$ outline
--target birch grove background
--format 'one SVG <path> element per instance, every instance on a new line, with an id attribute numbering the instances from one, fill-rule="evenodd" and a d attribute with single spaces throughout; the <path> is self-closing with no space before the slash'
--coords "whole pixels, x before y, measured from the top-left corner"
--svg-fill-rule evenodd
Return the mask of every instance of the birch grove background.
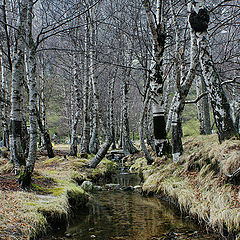
<path id="1" fill-rule="evenodd" d="M 18 174 L 23 165 L 24 171 L 21 180 L 23 185 L 29 185 L 35 162 L 38 149 L 45 148 L 49 157 L 55 156 L 51 143 L 70 143 L 69 154 L 74 155 L 91 153 L 95 155 L 89 165 L 95 168 L 109 149 L 120 148 L 127 154 L 139 152 L 134 143 L 139 140 L 149 164 L 153 162 L 148 150 L 153 149 L 158 156 L 171 155 L 176 163 L 183 150 L 181 138 L 188 135 L 207 134 L 217 133 L 220 142 L 240 134 L 240 4 L 239 0 L 192 1 L 178 0 L 86 0 L 82 1 L 70 0 L 1 0 L 0 26 L 1 92 L 1 145 L 11 150 L 11 159 L 15 167 L 15 174 Z"/>

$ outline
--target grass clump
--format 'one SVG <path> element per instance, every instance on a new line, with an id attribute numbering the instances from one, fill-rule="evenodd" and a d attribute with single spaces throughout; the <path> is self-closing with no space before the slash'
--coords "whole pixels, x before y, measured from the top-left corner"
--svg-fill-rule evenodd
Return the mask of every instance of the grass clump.
<path id="1" fill-rule="evenodd" d="M 190 214 L 192 217 L 209 226 L 226 237 L 228 232 L 230 238 L 235 239 L 239 238 L 240 234 L 240 186 L 231 185 L 226 183 L 226 174 L 231 174 L 240 167 L 240 149 L 239 140 L 228 140 L 219 145 L 216 134 L 209 136 L 188 137 L 184 139 L 184 154 L 182 155 L 178 164 L 173 164 L 172 161 L 159 159 L 157 158 L 152 166 L 147 166 L 145 159 L 139 159 L 132 165 L 131 170 L 140 173 L 143 177 L 144 182 L 143 187 L 143 191 L 147 193 L 155 193 L 162 194 L 168 197 L 172 202 L 177 203 L 181 210 Z"/>

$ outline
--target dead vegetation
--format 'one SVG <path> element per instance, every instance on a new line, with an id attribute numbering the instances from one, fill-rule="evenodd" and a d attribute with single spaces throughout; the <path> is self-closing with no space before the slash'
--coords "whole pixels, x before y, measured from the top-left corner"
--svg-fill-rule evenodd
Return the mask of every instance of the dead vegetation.
<path id="1" fill-rule="evenodd" d="M 189 137 L 185 139 L 184 146 L 185 151 L 178 164 L 173 164 L 171 160 L 161 159 L 156 159 L 153 166 L 147 166 L 146 160 L 139 158 L 131 168 L 132 171 L 138 171 L 142 176 L 144 180 L 143 189 L 146 193 L 155 193 L 167 195 L 172 201 L 178 204 L 181 210 L 188 213 L 200 222 L 220 233 L 224 236 L 230 239 L 240 239 L 240 186 L 227 183 L 227 174 L 231 174 L 240 167 L 240 141 L 234 139 L 223 142 L 221 145 L 217 143 L 217 135 L 207 136 Z"/>
<path id="2" fill-rule="evenodd" d="M 28 192 L 24 192 L 20 187 L 17 181 L 17 176 L 12 175 L 12 164 L 10 164 L 8 159 L 0 158 L 0 178 L 1 182 L 0 187 L 0 240 L 13 240 L 34 239 L 57 226 L 58 227 L 64 228 L 74 210 L 82 206 L 87 202 L 89 197 L 87 193 L 82 190 L 79 186 L 84 180 L 92 180 L 103 177 L 115 169 L 116 165 L 110 161 L 106 159 L 94 170 L 87 168 L 89 159 L 81 159 L 77 157 L 72 157 L 62 154 L 50 159 L 47 156 L 39 154 L 32 182 L 32 186 Z M 63 145 L 59 151 L 62 153 Z"/>

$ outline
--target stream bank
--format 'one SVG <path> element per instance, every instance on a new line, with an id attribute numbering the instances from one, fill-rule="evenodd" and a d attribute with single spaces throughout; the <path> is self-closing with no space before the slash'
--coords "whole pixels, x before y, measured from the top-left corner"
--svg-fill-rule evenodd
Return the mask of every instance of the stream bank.
<path id="1" fill-rule="evenodd" d="M 147 165 L 146 158 L 140 158 L 136 159 L 132 156 L 129 157 L 126 163 L 130 168 L 130 171 L 138 173 L 141 177 L 143 182 L 143 192 L 147 195 L 156 194 L 179 207 L 182 212 L 188 215 L 195 220 L 208 229 L 220 234 L 223 239 L 240 239 L 240 186 L 227 183 L 227 175 L 231 174 L 240 167 L 240 145 L 239 140 L 234 139 L 226 141 L 219 145 L 217 141 L 217 136 L 212 135 L 210 136 L 203 136 L 189 137 L 184 140 L 184 154 L 182 155 L 178 164 L 174 164 L 171 160 L 164 157 L 160 158 L 155 157 L 153 165 Z"/>
<path id="2" fill-rule="evenodd" d="M 0 240 L 15 240 L 36 239 L 60 228 L 65 229 L 72 217 L 74 217 L 75 212 L 82 208 L 89 200 L 89 194 L 78 185 L 85 181 L 98 181 L 109 177 L 117 169 L 117 165 L 111 161 L 104 159 L 95 170 L 87 167 L 90 159 L 84 158 L 67 156 L 60 153 L 55 157 L 50 159 L 39 152 L 31 187 L 27 192 L 21 189 L 17 181 L 17 177 L 11 174 L 12 166 L 7 159 L 0 159 L 0 165 L 1 181 L 5 183 L 0 186 Z M 90 154 L 87 158 L 93 158 Z"/>

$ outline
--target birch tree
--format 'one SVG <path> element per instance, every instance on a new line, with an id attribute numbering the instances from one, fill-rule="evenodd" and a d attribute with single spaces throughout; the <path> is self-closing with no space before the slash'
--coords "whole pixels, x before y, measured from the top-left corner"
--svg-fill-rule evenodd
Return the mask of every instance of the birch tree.
<path id="1" fill-rule="evenodd" d="M 25 26 L 27 18 L 27 8 L 28 0 L 22 0 L 18 6 L 18 17 L 17 28 L 15 32 L 15 38 L 13 58 L 12 63 L 13 63 L 12 68 L 12 75 L 11 98 L 11 102 L 10 125 L 10 144 L 11 160 L 14 164 L 15 168 L 15 174 L 17 174 L 19 170 L 20 166 L 25 164 L 24 151 L 22 143 L 23 143 L 22 133 L 23 123 L 22 103 L 22 99 L 24 75 L 24 53 L 25 45 L 24 41 L 25 35 Z"/>
<path id="2" fill-rule="evenodd" d="M 90 26 L 90 52 L 89 56 L 90 60 L 89 72 L 90 76 L 90 81 L 92 85 L 93 101 L 93 118 L 92 125 L 93 123 L 92 133 L 89 144 L 89 152 L 95 154 L 98 152 L 99 148 L 99 138 L 98 134 L 99 130 L 99 120 L 98 111 L 99 107 L 98 105 L 99 99 L 98 86 L 98 79 L 95 75 L 95 63 L 96 53 L 95 55 L 96 49 L 96 28 L 95 17 L 94 8 L 93 8 L 89 10 Z"/>
<path id="3" fill-rule="evenodd" d="M 76 110 L 75 115 L 72 122 L 71 137 L 70 155 L 75 156 L 77 156 L 77 147 L 78 143 L 77 128 L 80 117 L 81 106 L 81 97 L 79 83 L 78 63 L 78 62 L 76 54 L 74 54 L 74 61 L 73 68 L 74 66 L 73 73 L 74 87 L 76 99 L 75 98 L 76 104 Z"/>
<path id="4" fill-rule="evenodd" d="M 175 12 L 172 1 L 170 0 L 170 4 L 173 22 L 175 31 L 176 40 L 175 61 L 175 69 L 176 75 L 175 79 L 176 83 L 176 92 L 173 98 L 170 108 L 170 112 L 168 116 L 168 121 L 171 121 L 171 129 L 172 151 L 173 160 L 176 164 L 178 162 L 179 158 L 183 151 L 182 140 L 182 115 L 184 108 L 186 99 L 195 76 L 195 72 L 198 64 L 198 51 L 196 37 L 195 32 L 191 31 L 190 32 L 191 45 L 190 58 L 190 65 L 186 76 L 183 71 L 184 67 L 183 69 L 180 53 L 182 50 L 180 47 L 180 39 L 179 26 L 178 26 Z"/>
<path id="5" fill-rule="evenodd" d="M 209 43 L 208 34 L 207 30 L 209 22 L 209 13 L 202 1 L 192 2 L 191 7 L 190 5 L 192 11 L 189 19 L 191 24 L 192 30 L 196 32 L 199 51 L 200 51 L 199 60 L 207 90 L 209 92 L 214 118 L 217 129 L 218 138 L 220 143 L 225 140 L 228 139 L 237 134 L 231 115 L 230 110 L 230 105 L 229 103 L 222 85 L 220 76 L 216 69 L 215 65 L 213 61 Z"/>
<path id="6" fill-rule="evenodd" d="M 86 24 L 87 22 L 85 33 L 85 71 L 84 78 L 83 97 L 83 116 L 84 114 L 83 123 L 83 131 L 80 148 L 79 151 L 81 153 L 89 153 L 90 132 L 89 112 L 89 82 L 90 80 L 89 75 L 90 77 L 89 70 L 90 58 L 89 54 L 90 42 L 90 38 L 89 25 L 90 21 L 89 19 L 89 15 L 87 15 L 86 18 Z"/>
<path id="7" fill-rule="evenodd" d="M 0 52 L 1 72 L 1 96 L 2 100 L 1 109 L 2 120 L 3 132 L 3 146 L 5 146 L 8 150 L 9 148 L 9 121 L 8 116 L 9 118 L 8 111 L 9 106 L 8 95 L 8 83 L 6 77 L 6 71 L 4 59 L 2 51 Z"/>
<path id="8" fill-rule="evenodd" d="M 151 32 L 153 42 L 152 51 L 152 58 L 150 70 L 150 86 L 152 94 L 152 105 L 153 121 L 154 135 L 155 147 L 157 156 L 163 156 L 169 152 L 169 143 L 167 138 L 165 116 L 163 97 L 163 75 L 162 70 L 163 56 L 165 44 L 166 36 L 165 28 L 163 20 L 164 0 L 158 0 L 157 2 L 156 21 L 154 21 L 154 16 L 150 4 L 149 0 L 145 0 L 143 3 L 146 11 L 147 19 Z"/>
<path id="9" fill-rule="evenodd" d="M 29 121 L 30 125 L 29 130 L 30 137 L 29 146 L 29 151 L 27 160 L 23 175 L 22 174 L 19 180 L 23 188 L 28 187 L 31 182 L 31 178 L 34 168 L 36 160 L 37 148 L 37 112 L 36 114 L 37 106 L 37 97 L 36 74 L 36 54 L 37 44 L 34 42 L 32 33 L 33 11 L 33 7 L 34 3 L 33 0 L 28 0 L 27 10 L 26 33 L 26 42 L 27 44 L 25 57 L 26 61 L 26 69 L 27 77 L 29 92 Z"/>

